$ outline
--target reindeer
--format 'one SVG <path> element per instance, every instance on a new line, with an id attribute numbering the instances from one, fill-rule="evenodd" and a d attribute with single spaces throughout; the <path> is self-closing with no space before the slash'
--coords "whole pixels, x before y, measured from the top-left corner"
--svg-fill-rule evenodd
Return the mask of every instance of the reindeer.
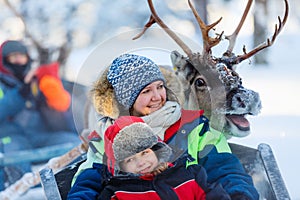
<path id="1" fill-rule="evenodd" d="M 212 48 L 218 45 L 222 39 L 224 32 L 217 34 L 215 38 L 209 36 L 209 32 L 221 21 L 222 17 L 215 22 L 209 25 L 204 23 L 194 7 L 189 0 L 188 3 L 198 23 L 202 33 L 203 43 L 203 49 L 202 53 L 197 52 L 193 53 L 191 49 L 159 18 L 153 5 L 152 0 L 148 0 L 148 5 L 150 9 L 151 13 L 150 19 L 144 27 L 143 31 L 132 39 L 140 38 L 152 24 L 156 23 L 180 46 L 187 56 L 182 55 L 176 51 L 171 52 L 171 60 L 176 73 L 183 86 L 183 93 L 185 101 L 183 107 L 189 109 L 204 109 L 207 117 L 210 118 L 212 127 L 223 132 L 229 138 L 233 136 L 240 137 L 247 136 L 250 132 L 250 124 L 246 117 L 248 115 L 258 115 L 261 109 L 261 101 L 258 93 L 247 88 L 243 87 L 241 78 L 235 70 L 238 64 L 254 55 L 258 52 L 272 45 L 287 21 L 288 14 L 289 10 L 288 1 L 284 0 L 285 4 L 285 12 L 283 20 L 278 16 L 279 23 L 275 25 L 275 30 L 273 36 L 263 43 L 259 45 L 249 52 L 243 47 L 244 55 L 234 55 L 233 50 L 238 34 L 241 29 L 252 4 L 253 0 L 249 0 L 239 23 L 234 32 L 230 35 L 225 37 L 229 42 L 227 50 L 223 53 L 222 57 L 215 57 L 212 53 Z M 171 85 L 178 83 L 170 83 Z"/>

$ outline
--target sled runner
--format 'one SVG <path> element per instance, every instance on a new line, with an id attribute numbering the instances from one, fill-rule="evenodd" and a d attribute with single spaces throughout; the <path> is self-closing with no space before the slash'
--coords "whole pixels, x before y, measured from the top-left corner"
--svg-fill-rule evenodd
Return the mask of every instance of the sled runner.
<path id="1" fill-rule="evenodd" d="M 283 180 L 276 161 L 271 148 L 268 144 L 263 143 L 259 144 L 257 149 L 237 144 L 231 143 L 230 144 L 233 153 L 238 156 L 248 174 L 252 176 L 255 185 L 260 195 L 260 199 L 277 200 L 290 199 L 288 191 Z M 68 191 L 69 191 L 73 175 L 75 174 L 79 166 L 86 158 L 84 153 L 84 155 L 79 156 L 77 161 L 69 165 L 60 171 L 54 174 L 51 168 L 45 168 L 40 171 L 41 181 L 47 200 L 63 200 L 67 198 Z"/>

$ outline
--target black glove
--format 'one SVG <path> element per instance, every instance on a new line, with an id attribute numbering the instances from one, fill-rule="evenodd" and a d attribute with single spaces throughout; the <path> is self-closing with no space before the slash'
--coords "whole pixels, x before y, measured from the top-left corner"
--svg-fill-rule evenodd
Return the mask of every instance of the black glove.
<path id="1" fill-rule="evenodd" d="M 20 95 L 24 98 L 27 98 L 31 93 L 31 84 L 29 83 L 27 84 L 23 84 L 21 88 L 19 90 Z"/>

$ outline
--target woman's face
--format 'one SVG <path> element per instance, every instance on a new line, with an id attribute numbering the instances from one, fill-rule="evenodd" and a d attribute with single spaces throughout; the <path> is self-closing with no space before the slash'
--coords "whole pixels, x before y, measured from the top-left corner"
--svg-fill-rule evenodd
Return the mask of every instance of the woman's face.
<path id="1" fill-rule="evenodd" d="M 132 115 L 135 116 L 144 116 L 149 114 L 157 110 L 158 110 L 165 104 L 166 100 L 166 90 L 164 86 L 164 82 L 162 81 L 155 81 L 148 85 L 141 91 L 134 104 L 133 107 Z"/>

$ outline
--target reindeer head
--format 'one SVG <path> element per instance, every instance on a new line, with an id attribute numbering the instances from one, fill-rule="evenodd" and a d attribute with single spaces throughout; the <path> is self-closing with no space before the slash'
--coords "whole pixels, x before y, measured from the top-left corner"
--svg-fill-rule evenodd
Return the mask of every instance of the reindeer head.
<path id="1" fill-rule="evenodd" d="M 219 58 L 212 55 L 212 47 L 218 45 L 223 36 L 223 32 L 214 38 L 209 36 L 209 31 L 215 27 L 220 22 L 222 18 L 210 25 L 206 25 L 202 20 L 189 0 L 188 1 L 190 7 L 201 29 L 203 40 L 203 49 L 202 53 L 193 53 L 191 50 L 157 15 L 151 0 L 147 0 L 151 11 L 150 19 L 145 26 L 143 31 L 133 39 L 139 38 L 152 24 L 157 23 L 182 49 L 186 54 L 186 56 L 182 55 L 176 51 L 171 52 L 171 59 L 176 71 L 177 75 L 181 81 L 184 88 L 185 101 L 184 108 L 191 109 L 204 109 L 206 114 L 210 119 L 212 127 L 223 132 L 228 136 L 235 136 L 242 137 L 250 134 L 250 125 L 246 117 L 248 115 L 257 115 L 261 109 L 261 102 L 258 93 L 243 87 L 242 81 L 234 67 L 245 59 L 249 58 L 258 52 L 272 45 L 286 22 L 289 8 L 287 0 L 284 0 L 286 11 L 282 22 L 279 16 L 279 24 L 275 26 L 275 31 L 272 37 L 249 52 L 247 53 L 244 46 L 243 51 L 244 55 L 236 55 L 232 52 L 234 47 L 237 36 L 243 24 L 252 4 L 253 0 L 249 0 L 238 26 L 233 34 L 225 37 L 229 42 L 229 46 L 223 55 Z"/>

